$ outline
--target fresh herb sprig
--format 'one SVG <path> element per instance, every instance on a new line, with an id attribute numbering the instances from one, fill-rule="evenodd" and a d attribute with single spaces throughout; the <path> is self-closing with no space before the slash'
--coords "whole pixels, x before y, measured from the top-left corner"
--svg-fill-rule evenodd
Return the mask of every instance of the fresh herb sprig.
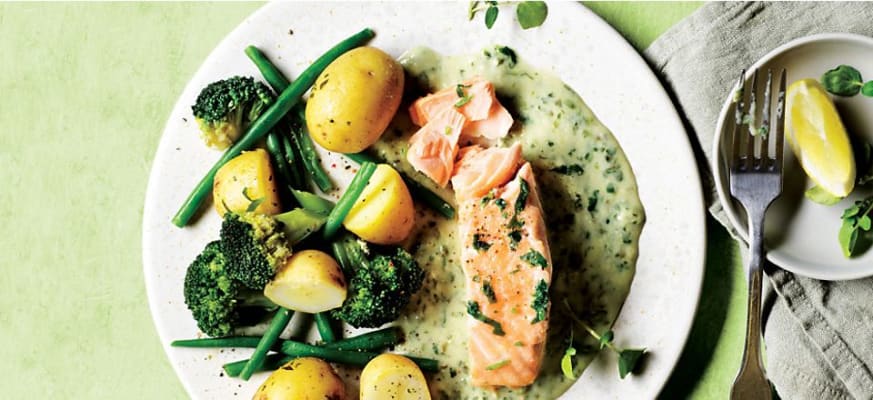
<path id="1" fill-rule="evenodd" d="M 873 196 L 861 201 L 857 201 L 850 207 L 845 210 L 841 217 L 842 223 L 838 237 L 841 248 L 845 257 L 849 258 L 862 252 L 870 247 L 873 242 L 873 230 L 871 230 L 873 209 Z"/>
<path id="2" fill-rule="evenodd" d="M 600 349 L 607 348 L 618 356 L 618 365 L 619 375 L 621 379 L 634 372 L 644 354 L 646 354 L 646 349 L 620 348 L 613 343 L 614 333 L 611 329 L 599 334 L 589 325 L 580 319 L 575 315 L 566 299 L 564 299 L 564 304 L 571 319 L 598 341 Z M 566 351 L 564 357 L 569 359 L 566 363 L 562 357 L 562 370 L 567 377 L 573 379 L 572 362 L 572 358 L 576 352 L 571 339 L 570 345 Z M 568 364 L 566 369 L 564 363 Z"/>
<path id="3" fill-rule="evenodd" d="M 839 65 L 823 74 L 820 80 L 827 91 L 835 95 L 845 97 L 851 97 L 860 93 L 865 96 L 869 97 L 873 97 L 873 81 L 864 82 L 861 74 L 856 68 L 846 65 Z"/>
<path id="4" fill-rule="evenodd" d="M 487 29 L 491 29 L 496 21 L 499 11 L 500 5 L 513 4 L 516 8 L 516 17 L 519 24 L 523 29 L 528 29 L 538 27 L 542 25 L 548 15 L 548 8 L 544 1 L 499 2 L 497 1 L 471 1 L 469 5 L 468 14 L 468 19 L 473 20 L 479 11 L 485 11 L 484 23 Z"/>

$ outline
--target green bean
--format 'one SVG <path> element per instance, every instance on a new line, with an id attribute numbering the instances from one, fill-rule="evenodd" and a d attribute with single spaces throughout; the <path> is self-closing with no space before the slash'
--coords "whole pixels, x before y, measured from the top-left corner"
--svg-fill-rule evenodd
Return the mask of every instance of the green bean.
<path id="1" fill-rule="evenodd" d="M 347 351 L 363 351 L 378 350 L 399 343 L 402 337 L 402 332 L 400 328 L 396 327 L 387 327 L 352 337 L 343 339 L 328 343 L 323 344 L 322 347 Z"/>
<path id="2" fill-rule="evenodd" d="M 368 28 L 342 41 L 320 57 L 301 73 L 297 80 L 290 85 L 281 93 L 273 104 L 252 124 L 244 135 L 234 145 L 229 148 L 200 181 L 189 195 L 172 220 L 177 227 L 184 227 L 197 212 L 204 199 L 211 191 L 216 172 L 227 162 L 252 146 L 272 129 L 299 101 L 301 97 L 311 86 L 320 73 L 334 60 L 347 51 L 360 46 L 367 42 L 374 36 L 374 32 Z"/>
<path id="3" fill-rule="evenodd" d="M 330 239 L 338 231 L 344 219 L 364 190 L 370 178 L 376 170 L 376 164 L 368 161 L 361 165 L 359 170 L 354 177 L 346 190 L 340 198 L 328 217 L 324 230 L 324 239 Z"/>
<path id="4" fill-rule="evenodd" d="M 271 354 L 267 356 L 258 371 L 265 371 L 276 370 L 286 363 L 296 358 L 280 353 L 275 354 Z M 249 360 L 250 359 L 246 359 L 228 363 L 223 365 L 223 368 L 226 374 L 231 377 L 238 377 Z"/>
<path id="5" fill-rule="evenodd" d="M 292 120 L 294 121 L 292 131 L 301 155 L 302 163 L 310 178 L 322 192 L 328 192 L 334 189 L 334 186 L 330 179 L 329 175 L 325 172 L 321 163 L 321 159 L 307 131 L 303 108 L 299 106 L 296 112 L 292 111 Z"/>
<path id="6" fill-rule="evenodd" d="M 381 353 L 371 352 L 346 351 L 311 345 L 305 343 L 288 340 L 282 343 L 281 352 L 292 357 L 316 357 L 331 362 L 363 367 L 371 360 Z M 436 360 L 406 356 L 411 360 L 417 364 L 423 371 L 432 372 L 438 371 L 439 366 Z"/>
<path id="7" fill-rule="evenodd" d="M 244 52 L 257 67 L 268 84 L 277 92 L 282 92 L 289 86 L 290 82 L 275 66 L 257 47 L 251 45 L 246 48 Z"/>
<path id="8" fill-rule="evenodd" d="M 213 347 L 232 347 L 255 348 L 260 341 L 261 337 L 249 336 L 230 336 L 232 337 L 206 338 L 179 340 L 171 342 L 171 346 L 178 347 L 210 348 Z"/>
<path id="9" fill-rule="evenodd" d="M 315 320 L 317 329 L 321 338 L 322 342 L 327 343 L 336 342 L 336 336 L 334 332 L 332 324 L 332 320 L 328 312 L 319 312 L 314 315 Z"/>
<path id="10" fill-rule="evenodd" d="M 398 171 L 401 177 L 409 189 L 411 194 L 416 200 L 420 201 L 435 211 L 450 219 L 454 217 L 455 211 L 451 204 L 446 201 L 426 187 L 422 183 L 400 171 Z M 380 160 L 365 152 L 345 154 L 346 157 L 359 164 L 366 162 L 372 162 L 379 163 L 384 161 Z"/>
<path id="11" fill-rule="evenodd" d="M 244 380 L 248 380 L 254 372 L 258 371 L 263 363 L 268 352 L 273 346 L 279 336 L 285 329 L 293 316 L 294 312 L 283 307 L 281 307 L 274 316 L 268 328 L 262 337 L 250 359 L 241 372 L 240 377 Z"/>
<path id="12" fill-rule="evenodd" d="M 271 131 L 267 136 L 266 145 L 268 151 L 272 159 L 274 165 L 282 182 L 280 186 L 284 190 L 282 194 L 287 193 L 290 197 L 290 190 L 300 187 L 300 183 L 292 174 L 288 163 L 286 159 L 282 145 L 282 136 L 275 131 Z"/>
<path id="13" fill-rule="evenodd" d="M 291 139 L 289 139 L 288 135 L 282 135 L 281 138 L 282 154 L 288 166 L 288 170 L 294 183 L 292 186 L 295 189 L 304 189 L 306 186 L 305 178 L 301 172 L 302 165 L 301 161 L 301 157 L 299 154 Z"/>

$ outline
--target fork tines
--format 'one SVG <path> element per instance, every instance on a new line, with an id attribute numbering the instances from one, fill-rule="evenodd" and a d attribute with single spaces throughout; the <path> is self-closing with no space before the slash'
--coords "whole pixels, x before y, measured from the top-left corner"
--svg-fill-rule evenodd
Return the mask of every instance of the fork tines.
<path id="1" fill-rule="evenodd" d="M 784 129 L 786 76 L 784 68 L 781 73 L 779 91 L 777 96 L 775 128 L 771 123 L 770 117 L 772 81 L 772 72 L 768 68 L 766 84 L 763 95 L 763 104 L 759 105 L 757 101 L 758 81 L 758 70 L 753 73 L 751 85 L 748 96 L 748 102 L 745 101 L 745 79 L 746 71 L 742 70 L 737 87 L 735 102 L 735 123 L 733 133 L 731 151 L 731 169 L 735 171 L 781 171 L 782 166 Z M 770 141 L 771 133 L 775 133 L 775 152 L 770 156 Z M 761 116 L 760 127 L 756 123 L 759 112 Z"/>

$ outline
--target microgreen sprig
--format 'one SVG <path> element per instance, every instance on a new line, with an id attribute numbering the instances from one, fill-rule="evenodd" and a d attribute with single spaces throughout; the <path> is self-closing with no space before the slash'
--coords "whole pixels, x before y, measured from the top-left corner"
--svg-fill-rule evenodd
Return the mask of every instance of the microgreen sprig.
<path id="1" fill-rule="evenodd" d="M 870 247 L 873 241 L 871 227 L 873 223 L 871 220 L 871 213 L 873 213 L 873 196 L 861 201 L 857 201 L 850 207 L 845 210 L 841 217 L 842 223 L 838 237 L 841 248 L 845 257 L 849 258 Z"/>
<path id="2" fill-rule="evenodd" d="M 624 349 L 617 346 L 613 343 L 614 333 L 611 329 L 599 334 L 589 325 L 575 316 L 566 299 L 564 299 L 564 304 L 568 311 L 568 314 L 572 320 L 586 331 L 595 339 L 599 342 L 600 349 L 607 348 L 618 356 L 618 366 L 620 379 L 624 379 L 629 374 L 633 373 L 642 357 L 646 352 L 646 348 L 638 349 Z M 575 354 L 576 350 L 572 346 L 572 340 L 570 346 L 566 351 L 564 357 L 573 357 L 566 354 L 570 353 Z M 562 358 L 562 370 L 564 374 L 569 376 L 564 368 L 564 361 Z M 572 376 L 572 364 L 570 364 L 570 371 Z"/>
<path id="3" fill-rule="evenodd" d="M 506 4 L 514 4 L 516 7 L 516 14 L 517 20 L 522 29 L 528 29 L 537 27 L 542 25 L 548 15 L 548 8 L 544 1 L 499 2 L 497 1 L 470 1 L 468 12 L 468 19 L 472 20 L 479 11 L 485 11 L 485 16 L 484 21 L 487 29 L 491 29 L 496 21 L 499 11 L 499 6 Z"/>

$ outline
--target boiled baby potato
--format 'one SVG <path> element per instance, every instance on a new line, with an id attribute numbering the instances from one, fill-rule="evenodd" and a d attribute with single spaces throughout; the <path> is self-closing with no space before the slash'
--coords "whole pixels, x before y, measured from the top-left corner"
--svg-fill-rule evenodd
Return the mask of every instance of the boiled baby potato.
<path id="1" fill-rule="evenodd" d="M 266 297 L 276 304 L 289 309 L 310 313 L 322 312 L 341 306 L 347 297 L 347 285 L 340 266 L 329 254 L 316 250 L 304 250 L 294 254 L 280 267 L 272 281 L 268 283 L 264 290 Z"/>
<path id="2" fill-rule="evenodd" d="M 399 63 L 383 51 L 373 47 L 360 47 L 345 53 L 330 64 L 319 76 L 313 86 L 305 111 L 305 117 L 311 137 L 325 149 L 342 153 L 354 153 L 362 151 L 377 141 L 388 125 L 399 107 L 403 91 L 404 81 L 404 71 Z"/>
<path id="3" fill-rule="evenodd" d="M 379 164 L 362 193 L 347 215 L 343 223 L 346 229 L 354 233 L 366 241 L 378 244 L 396 244 L 406 239 L 410 232 L 414 222 L 415 210 L 409 190 L 397 171 L 387 164 Z"/>
<path id="4" fill-rule="evenodd" d="M 245 152 L 229 161 L 216 172 L 213 185 L 213 196 L 215 209 L 222 217 L 226 212 L 241 213 L 246 212 L 254 201 L 258 201 L 259 205 L 252 211 L 262 214 L 271 215 L 280 212 L 280 203 L 275 180 L 268 153 L 262 149 L 258 149 L 251 151 Z"/>
<path id="5" fill-rule="evenodd" d="M 406 357 L 395 354 L 383 354 L 371 360 L 362 371 L 360 379 L 360 400 L 380 400 L 384 399 L 403 400 L 431 400 L 430 395 L 424 375 L 417 365 Z"/>
<path id="6" fill-rule="evenodd" d="M 253 397 L 253 400 L 284 400 L 288 399 L 303 400 L 316 400 L 331 399 L 342 400 L 347 398 L 346 391 L 343 381 L 339 378 L 328 363 L 320 359 L 312 357 L 303 357 L 290 361 L 272 373 L 268 379 L 262 384 Z"/>

